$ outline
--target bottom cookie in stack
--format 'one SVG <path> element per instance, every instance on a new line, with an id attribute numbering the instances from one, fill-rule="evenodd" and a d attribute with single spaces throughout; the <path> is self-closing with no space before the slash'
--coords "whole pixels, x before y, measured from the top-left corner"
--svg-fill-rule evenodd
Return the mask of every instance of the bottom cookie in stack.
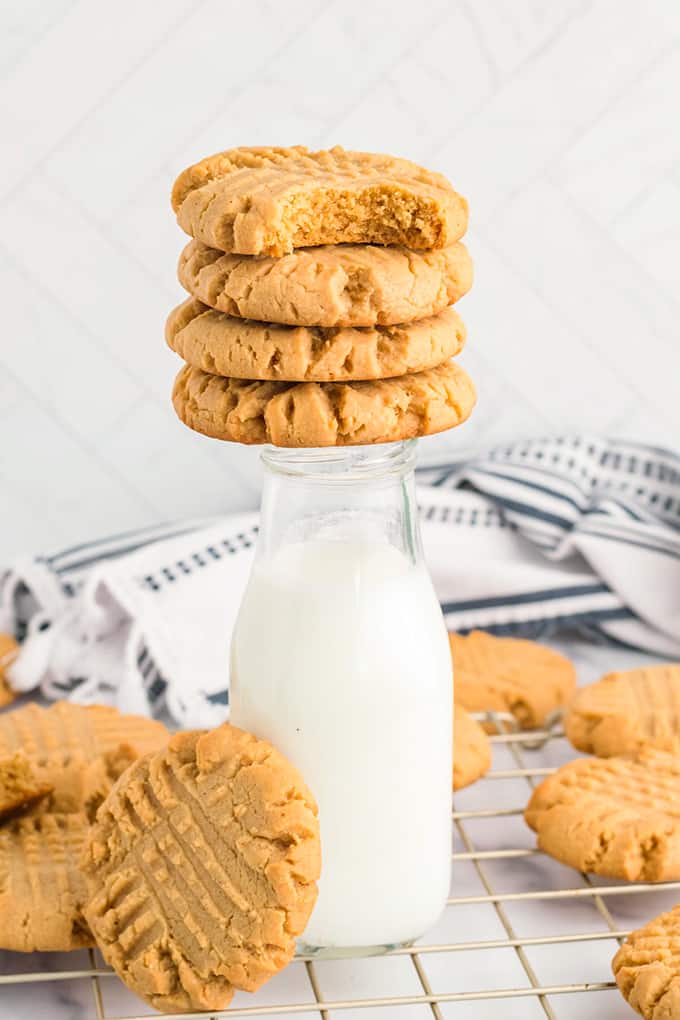
<path id="1" fill-rule="evenodd" d="M 179 372 L 173 391 L 173 404 L 180 419 L 194 430 L 210 437 L 248 444 L 269 443 L 282 447 L 319 447 L 387 443 L 432 434 L 457 426 L 467 419 L 475 403 L 475 388 L 465 371 L 452 361 L 433 369 L 384 380 L 340 383 L 295 383 L 243 380 L 212 375 L 188 365 Z"/>

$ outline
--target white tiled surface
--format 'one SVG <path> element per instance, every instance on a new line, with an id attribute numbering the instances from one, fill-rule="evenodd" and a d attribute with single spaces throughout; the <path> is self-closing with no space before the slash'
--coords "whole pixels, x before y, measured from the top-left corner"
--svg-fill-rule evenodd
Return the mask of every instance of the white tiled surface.
<path id="1" fill-rule="evenodd" d="M 117 0 L 28 0 L 3 5 L 0 28 L 0 110 L 3 144 L 0 193 L 4 325 L 0 341 L 0 561 L 19 551 L 50 550 L 86 537 L 186 514 L 254 506 L 260 481 L 256 451 L 217 444 L 179 427 L 168 400 L 176 363 L 161 340 L 165 314 L 182 297 L 173 272 L 183 236 L 174 223 L 167 198 L 174 175 L 187 163 L 216 149 L 243 143 L 341 145 L 399 152 L 445 172 L 472 201 L 470 244 L 477 263 L 477 288 L 461 307 L 471 336 L 464 358 L 481 391 L 477 414 L 464 430 L 422 443 L 424 458 L 504 437 L 585 427 L 677 446 L 680 433 L 680 134 L 677 111 L 680 88 L 680 6 L 676 0 L 594 0 L 461 0 L 409 3 L 392 0 L 248 0 Z"/>

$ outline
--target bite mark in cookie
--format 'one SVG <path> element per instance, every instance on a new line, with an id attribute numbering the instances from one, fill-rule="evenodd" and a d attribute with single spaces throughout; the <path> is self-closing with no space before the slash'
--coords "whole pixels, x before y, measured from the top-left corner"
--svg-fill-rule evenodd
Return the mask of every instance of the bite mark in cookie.
<path id="1" fill-rule="evenodd" d="M 442 175 L 433 173 L 409 161 L 385 155 L 346 151 L 339 147 L 314 153 L 299 145 L 291 148 L 244 148 L 228 150 L 200 161 L 180 174 L 173 188 L 172 201 L 180 226 L 193 237 L 221 251 L 244 254 L 282 256 L 296 248 L 340 243 L 400 245 L 417 250 L 443 248 L 462 237 L 467 227 L 467 203 Z"/>

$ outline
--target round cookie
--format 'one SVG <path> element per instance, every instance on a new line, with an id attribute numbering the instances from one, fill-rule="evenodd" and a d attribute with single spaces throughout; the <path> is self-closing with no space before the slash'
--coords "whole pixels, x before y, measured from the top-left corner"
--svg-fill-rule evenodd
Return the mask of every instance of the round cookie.
<path id="1" fill-rule="evenodd" d="M 491 749 L 489 739 L 479 723 L 470 716 L 465 709 L 458 705 L 454 705 L 454 743 L 453 788 L 455 792 L 474 782 L 487 772 L 491 764 Z"/>
<path id="2" fill-rule="evenodd" d="M 81 913 L 86 894 L 85 879 L 79 868 L 79 861 L 88 826 L 87 820 L 83 814 L 46 814 L 23 817 L 4 823 L 0 830 L 0 948 L 19 952 L 44 951 L 66 951 L 95 944 Z"/>
<path id="3" fill-rule="evenodd" d="M 566 709 L 564 723 L 566 736 L 578 750 L 604 757 L 634 752 L 646 746 L 678 753 L 680 749 L 680 663 L 665 664 L 608 674 L 597 682 L 579 690 Z"/>
<path id="4" fill-rule="evenodd" d="M 161 747 L 168 741 L 169 733 L 160 722 L 140 716 L 120 714 L 114 707 L 96 705 L 86 706 L 60 701 L 47 708 L 31 703 L 0 716 L 0 759 L 10 758 L 19 752 L 25 757 L 37 782 L 52 786 L 53 792 L 43 800 L 38 809 L 66 813 L 83 811 L 91 818 L 122 771 L 138 756 Z"/>
<path id="5" fill-rule="evenodd" d="M 570 697 L 576 685 L 576 674 L 571 662 L 557 652 L 538 643 L 523 639 L 498 637 L 483 631 L 473 631 L 467 635 L 449 634 L 454 671 L 456 702 L 472 712 L 496 711 L 513 713 L 521 728 L 528 729 L 540 726 L 550 712 L 564 704 Z"/>
<path id="6" fill-rule="evenodd" d="M 210 308 L 196 299 L 189 299 L 172 311 L 166 323 L 166 340 L 169 346 L 189 364 L 211 374 L 234 378 L 295 382 L 322 382 L 371 380 L 400 376 L 437 367 L 461 350 L 465 341 L 465 326 L 455 311 L 448 309 L 438 315 L 406 325 L 365 328 L 330 328 L 278 325 L 234 317 Z"/>
<path id="7" fill-rule="evenodd" d="M 680 905 L 655 918 L 646 925 L 630 934 L 613 959 L 612 968 L 618 987 L 628 1004 L 646 1020 L 672 1020 L 680 1016 Z"/>
<path id="8" fill-rule="evenodd" d="M 524 815 L 527 824 L 537 832 L 538 847 L 558 860 L 581 871 L 630 881 L 659 882 L 680 879 L 680 803 L 677 796 L 680 785 L 680 759 L 665 752 L 647 749 L 630 758 L 588 758 L 571 761 L 543 781 L 534 791 Z"/>
<path id="9" fill-rule="evenodd" d="M 11 688 L 7 682 L 6 675 L 6 670 L 15 659 L 19 651 L 20 647 L 17 641 L 10 634 L 0 633 L 0 708 L 5 707 L 16 699 L 16 694 Z"/>
<path id="10" fill-rule="evenodd" d="M 316 883 L 321 868 L 317 806 L 297 770 L 269 744 L 227 724 L 209 732 L 176 734 L 165 749 L 138 760 L 120 780 L 99 812 L 83 857 L 91 895 L 84 912 L 104 957 L 125 983 L 153 1007 L 162 1011 L 217 1010 L 227 1007 L 236 986 L 252 992 L 293 959 L 296 936 L 303 931 L 316 900 Z"/>
<path id="11" fill-rule="evenodd" d="M 436 433 L 461 424 L 470 414 L 475 402 L 474 386 L 464 370 L 454 362 L 448 362 L 438 368 L 397 378 L 370 382 L 316 383 L 255 382 L 212 375 L 186 365 L 177 376 L 173 392 L 173 403 L 178 417 L 191 429 L 214 438 L 250 444 L 268 443 L 283 447 L 320 447 L 385 443 Z"/>
<path id="12" fill-rule="evenodd" d="M 178 279 L 188 292 L 209 306 L 230 315 L 267 322 L 328 327 L 400 324 L 428 317 L 442 311 L 469 291 L 473 278 L 472 262 L 463 243 L 457 243 L 441 249 L 419 252 L 396 246 L 356 245 L 337 245 L 298 249 L 280 258 L 243 256 L 224 253 L 193 239 L 180 254 Z"/>
<path id="13" fill-rule="evenodd" d="M 419 250 L 445 247 L 462 237 L 467 227 L 467 203 L 442 175 L 433 173 L 407 160 L 379 154 L 347 151 L 338 146 L 329 151 L 311 152 L 302 146 L 287 148 L 236 148 L 213 155 L 184 170 L 173 184 L 172 203 L 179 224 L 189 235 L 225 252 L 279 257 L 299 247 L 346 243 L 400 245 Z"/>

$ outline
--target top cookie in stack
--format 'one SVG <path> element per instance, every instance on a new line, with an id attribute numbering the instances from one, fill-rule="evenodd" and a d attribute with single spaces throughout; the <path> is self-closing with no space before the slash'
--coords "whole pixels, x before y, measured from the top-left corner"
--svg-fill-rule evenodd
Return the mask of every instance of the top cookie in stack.
<path id="1" fill-rule="evenodd" d="M 180 225 L 192 238 L 180 256 L 179 280 L 192 296 L 168 316 L 166 341 L 186 362 L 175 383 L 173 401 L 179 417 L 193 429 L 218 439 L 292 447 L 314 447 L 389 442 L 438 432 L 464 422 L 476 399 L 470 378 L 451 358 L 463 348 L 466 327 L 451 305 L 471 288 L 472 262 L 460 240 L 467 226 L 467 204 L 443 176 L 391 156 L 333 150 L 314 153 L 296 148 L 237 148 L 207 158 L 184 171 L 175 182 L 171 199 Z"/>

